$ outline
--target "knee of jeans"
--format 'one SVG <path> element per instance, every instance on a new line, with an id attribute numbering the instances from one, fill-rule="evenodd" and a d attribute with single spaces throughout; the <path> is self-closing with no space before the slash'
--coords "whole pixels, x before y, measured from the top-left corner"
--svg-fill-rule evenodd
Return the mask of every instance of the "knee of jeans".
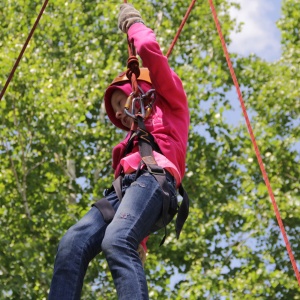
<path id="1" fill-rule="evenodd" d="M 86 240 L 86 235 L 77 228 L 77 224 L 76 224 L 69 228 L 60 241 L 58 246 L 58 250 L 61 254 L 68 255 L 76 250 L 80 249 L 84 249 L 86 248 L 86 244 L 87 238 Z"/>
<path id="2" fill-rule="evenodd" d="M 113 250 L 118 244 L 114 235 L 110 235 L 106 234 L 103 239 L 101 247 L 103 252 L 106 254 L 113 251 Z"/>
<path id="3" fill-rule="evenodd" d="M 103 252 L 106 254 L 111 253 L 116 253 L 119 251 L 117 250 L 122 251 L 129 248 L 134 248 L 134 242 L 131 242 L 131 238 L 130 237 L 123 234 L 117 234 L 119 233 L 111 234 L 107 233 L 109 234 L 105 234 L 101 247 Z"/>

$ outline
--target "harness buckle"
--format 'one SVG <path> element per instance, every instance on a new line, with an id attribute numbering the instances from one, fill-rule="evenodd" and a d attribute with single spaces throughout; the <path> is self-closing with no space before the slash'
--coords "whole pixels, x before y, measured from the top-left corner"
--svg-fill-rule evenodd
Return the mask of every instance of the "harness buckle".
<path id="1" fill-rule="evenodd" d="M 161 167 L 153 169 L 148 165 L 146 165 L 147 167 L 147 169 L 152 175 L 165 176 L 166 174 L 165 170 L 162 168 Z"/>

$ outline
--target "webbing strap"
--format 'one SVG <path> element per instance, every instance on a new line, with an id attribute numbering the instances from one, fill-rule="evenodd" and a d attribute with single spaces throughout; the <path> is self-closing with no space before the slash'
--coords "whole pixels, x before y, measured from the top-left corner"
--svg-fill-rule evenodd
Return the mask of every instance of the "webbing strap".
<path id="1" fill-rule="evenodd" d="M 119 200 L 120 201 L 121 201 L 123 197 L 122 190 L 122 184 L 123 176 L 120 175 L 115 181 L 114 179 L 114 182 L 112 184 L 113 187 Z"/>
<path id="2" fill-rule="evenodd" d="M 108 200 L 104 197 L 96 202 L 91 206 L 95 206 L 101 213 L 106 223 L 110 223 L 112 220 L 115 214 L 115 210 L 114 209 Z M 123 176 L 120 175 L 112 184 L 112 187 L 107 191 L 111 191 L 114 189 L 119 201 L 121 201 L 123 196 L 122 191 L 122 182 Z"/>
<path id="3" fill-rule="evenodd" d="M 150 133 L 146 131 L 142 117 L 138 117 L 139 128 L 138 129 L 137 134 L 133 133 L 127 145 L 126 150 L 130 152 L 132 148 L 134 137 L 137 136 L 139 145 L 140 154 L 142 158 L 142 162 L 146 165 L 147 169 L 155 178 L 159 184 L 163 192 L 163 204 L 161 221 L 165 230 L 165 234 L 160 244 L 161 246 L 164 242 L 167 235 L 166 225 L 170 220 L 169 212 L 170 206 L 170 199 L 168 183 L 167 183 L 165 170 L 160 166 L 156 162 L 153 155 L 153 147 L 157 151 L 161 153 L 160 149 L 155 142 L 153 137 Z M 179 185 L 179 193 L 183 199 L 177 213 L 176 224 L 176 237 L 178 238 L 189 213 L 189 199 L 187 194 L 182 185 Z M 109 223 L 113 218 L 115 214 L 114 209 L 106 198 L 103 198 L 92 205 L 99 209 L 102 214 L 105 221 Z M 122 181 L 123 177 L 121 174 L 112 184 L 112 188 L 114 189 L 119 200 L 121 201 L 123 197 L 122 188 Z M 137 176 L 139 175 L 140 167 L 137 171 Z"/>
<path id="4" fill-rule="evenodd" d="M 114 209 L 110 203 L 106 198 L 102 198 L 92 205 L 93 206 L 95 206 L 101 213 L 105 222 L 108 223 L 110 223 L 112 220 L 115 214 L 115 210 Z"/>
<path id="5" fill-rule="evenodd" d="M 170 206 L 170 202 L 168 189 L 168 185 L 166 179 L 166 175 L 164 169 L 158 165 L 153 156 L 153 149 L 152 145 L 156 144 L 152 135 L 148 132 L 147 132 L 142 118 L 138 116 L 138 130 L 139 144 L 140 154 L 144 163 L 147 167 L 148 171 L 154 176 L 160 185 L 162 189 L 164 194 L 163 205 L 162 220 L 165 227 L 165 235 L 161 243 L 162 245 L 167 235 L 166 228 L 169 208 Z M 189 212 L 189 199 L 187 194 L 182 185 L 179 185 L 179 193 L 183 198 L 183 199 L 178 211 L 176 221 L 176 237 L 179 238 L 182 228 L 188 216 Z"/>
<path id="6" fill-rule="evenodd" d="M 163 225 L 165 229 L 165 234 L 160 244 L 161 246 L 165 240 L 167 235 L 167 231 L 166 227 L 167 223 L 168 213 L 170 205 L 170 201 L 169 188 L 167 183 L 165 170 L 157 164 L 153 155 L 153 151 L 152 144 L 154 144 L 154 139 L 152 135 L 146 130 L 142 116 L 137 116 L 138 124 L 138 137 L 139 149 L 142 160 L 145 164 L 150 174 L 152 174 L 155 178 L 159 184 L 162 190 L 163 194 L 162 220 Z"/>
<path id="7" fill-rule="evenodd" d="M 160 243 L 160 247 L 164 242 L 167 236 L 167 225 L 168 213 L 170 205 L 170 200 L 169 189 L 168 184 L 166 178 L 166 174 L 153 174 L 152 172 L 152 174 L 158 182 L 162 190 L 163 194 L 163 198 L 162 217 L 162 221 L 165 231 L 164 237 Z"/>
<path id="8" fill-rule="evenodd" d="M 176 220 L 176 235 L 177 239 L 178 239 L 183 226 L 188 216 L 189 212 L 189 199 L 187 194 L 185 190 L 182 185 L 183 184 L 180 184 L 179 189 L 179 193 L 182 197 L 183 199 L 179 208 L 178 213 Z"/>

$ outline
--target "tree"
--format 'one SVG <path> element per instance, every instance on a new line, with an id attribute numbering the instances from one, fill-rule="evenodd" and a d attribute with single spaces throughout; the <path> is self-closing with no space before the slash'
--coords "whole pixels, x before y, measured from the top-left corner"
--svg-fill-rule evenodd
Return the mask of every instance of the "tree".
<path id="1" fill-rule="evenodd" d="M 112 181 L 110 150 L 124 134 L 111 126 L 103 109 L 103 92 L 117 72 L 125 68 L 127 57 L 126 37 L 118 31 L 116 24 L 119 3 L 77 0 L 70 2 L 57 0 L 49 3 L 35 34 L 0 105 L 1 110 L 0 187 L 0 299 L 45 299 L 49 289 L 56 248 L 63 233 L 86 212 L 94 201 Z M 180 239 L 176 242 L 173 227 L 169 226 L 169 236 L 163 248 L 158 246 L 162 233 L 151 235 L 146 268 L 151 299 L 217 299 L 223 298 L 264 299 L 299 299 L 299 288 L 291 267 L 245 126 L 234 127 L 226 122 L 224 112 L 231 108 L 227 92 L 233 87 L 208 4 L 204 2 L 196 5 L 170 57 L 170 64 L 182 79 L 189 99 L 191 122 L 186 176 L 184 184 L 192 200 L 191 212 Z M 282 57 L 277 63 L 267 63 L 254 56 L 243 58 L 232 55 L 253 120 L 254 130 L 296 258 L 300 256 L 297 235 L 299 228 L 299 153 L 294 149 L 299 137 L 299 76 L 297 69 L 299 62 L 299 4 L 297 0 L 284 0 L 283 5 L 283 16 L 278 25 L 282 32 Z M 0 58 L 0 89 L 2 87 L 41 5 L 36 1 L 12 1 L 1 3 Z M 134 3 L 135 7 L 141 10 L 147 24 L 154 29 L 165 54 L 190 3 L 167 1 L 145 1 Z M 105 259 L 100 254 L 91 264 L 86 276 L 82 299 L 117 299 Z M 226 41 L 235 24 L 228 14 L 231 1 L 217 0 L 216 4 Z"/>

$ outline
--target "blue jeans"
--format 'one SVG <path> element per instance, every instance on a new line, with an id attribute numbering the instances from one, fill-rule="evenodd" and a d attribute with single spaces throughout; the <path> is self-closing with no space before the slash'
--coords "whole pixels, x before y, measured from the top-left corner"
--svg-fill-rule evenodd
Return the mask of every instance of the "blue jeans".
<path id="1" fill-rule="evenodd" d="M 110 224 L 104 222 L 102 215 L 96 207 L 92 207 L 90 211 L 77 223 L 70 228 L 60 241 L 54 267 L 54 272 L 50 289 L 49 300 L 63 300 L 80 299 L 84 277 L 89 263 L 102 250 L 110 268 L 119 299 L 148 299 L 148 289 L 144 270 L 137 249 L 140 243 L 150 232 L 161 215 L 163 194 L 159 184 L 152 175 L 145 171 L 134 182 L 135 174 L 125 175 L 122 186 L 123 191 L 126 191 L 123 199 L 120 203 L 114 191 L 106 196 L 116 211 L 114 218 Z M 168 185 L 172 204 L 177 204 L 177 200 L 174 180 L 171 176 L 167 176 Z"/>

